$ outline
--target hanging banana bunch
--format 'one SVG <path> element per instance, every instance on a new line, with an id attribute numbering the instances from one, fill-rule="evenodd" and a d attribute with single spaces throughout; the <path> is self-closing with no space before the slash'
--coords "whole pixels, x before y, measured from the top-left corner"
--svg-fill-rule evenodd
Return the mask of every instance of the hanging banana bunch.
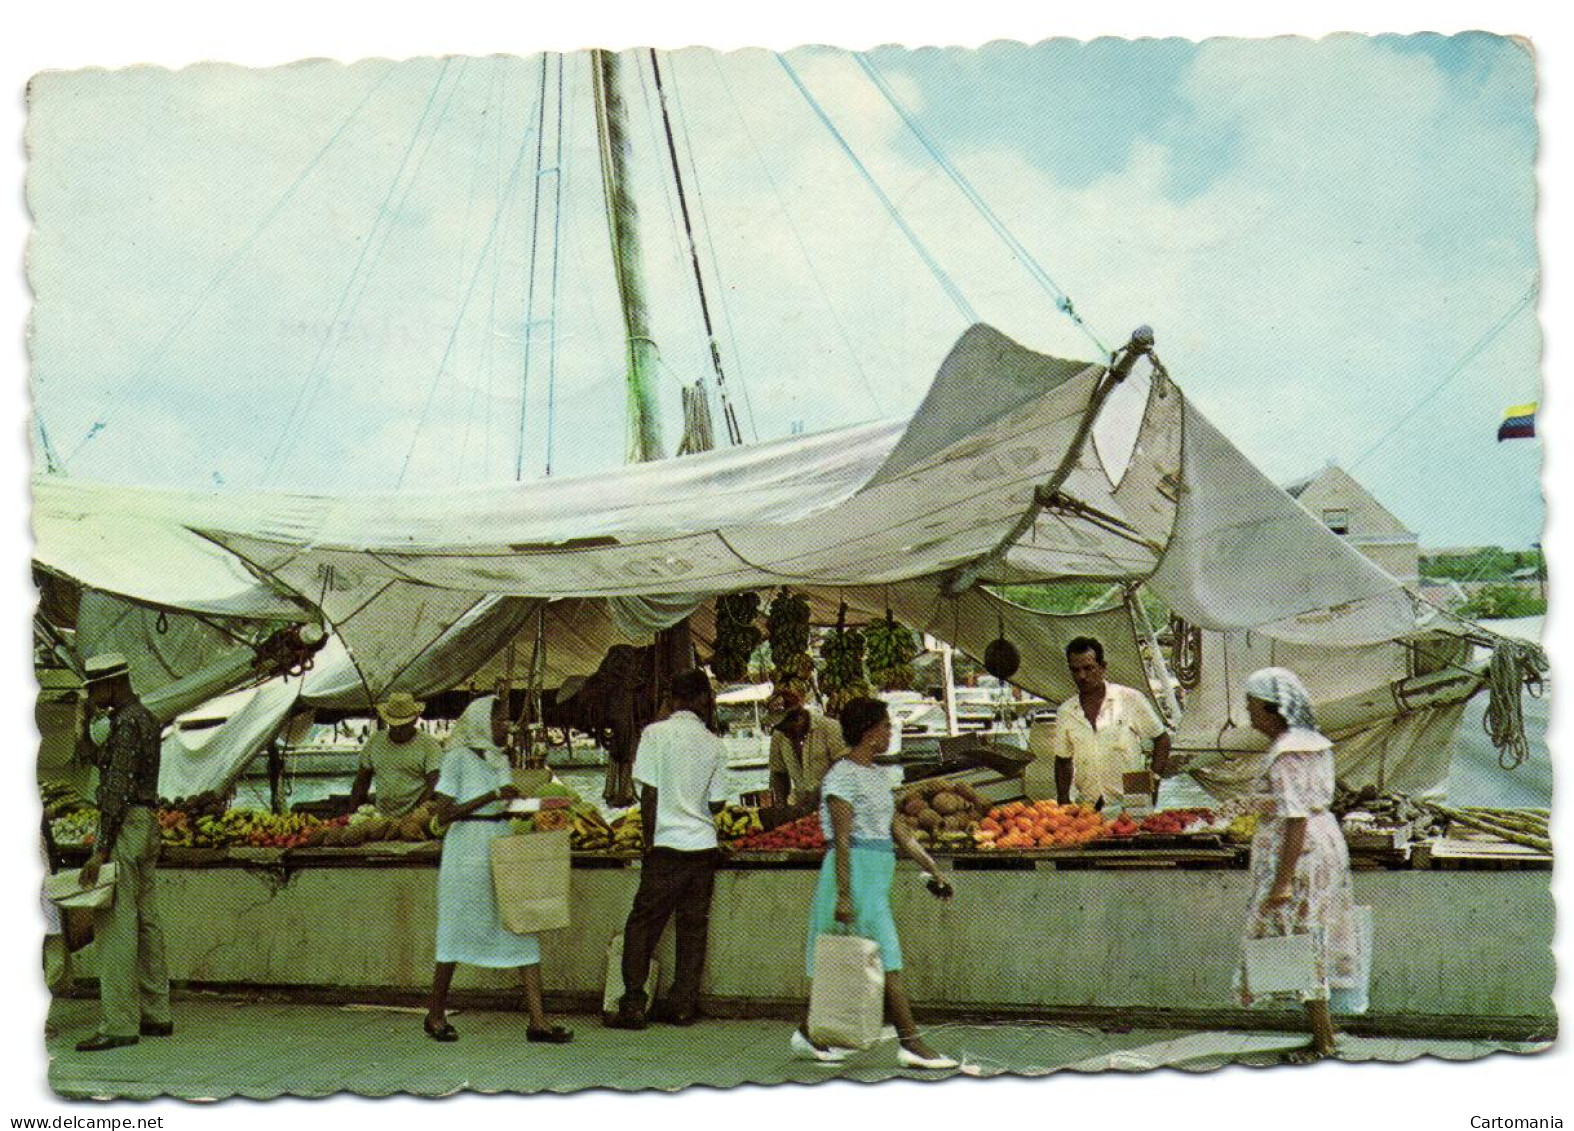
<path id="1" fill-rule="evenodd" d="M 749 658 L 764 638 L 756 623 L 760 607 L 760 597 L 752 591 L 718 597 L 716 601 L 716 642 L 711 664 L 712 673 L 719 681 L 731 683 L 742 682 L 748 678 Z"/>
<path id="2" fill-rule="evenodd" d="M 915 682 L 915 674 L 911 665 L 918 652 L 913 632 L 896 621 L 888 608 L 883 619 L 871 622 L 864 630 L 866 649 L 866 664 L 870 681 L 880 690 L 910 690 Z"/>
<path id="3" fill-rule="evenodd" d="M 837 624 L 822 646 L 823 664 L 820 675 L 821 688 L 826 697 L 826 714 L 832 717 L 838 716 L 842 707 L 852 698 L 871 695 L 871 688 L 864 669 L 865 639 L 863 630 L 846 626 L 847 605 L 844 601 L 839 608 Z"/>
<path id="4" fill-rule="evenodd" d="M 767 614 L 767 630 L 773 667 L 771 678 L 777 691 L 792 690 L 808 698 L 812 692 L 814 669 L 809 653 L 810 627 L 810 611 L 807 599 L 801 595 L 791 593 L 784 586 L 772 601 Z"/>

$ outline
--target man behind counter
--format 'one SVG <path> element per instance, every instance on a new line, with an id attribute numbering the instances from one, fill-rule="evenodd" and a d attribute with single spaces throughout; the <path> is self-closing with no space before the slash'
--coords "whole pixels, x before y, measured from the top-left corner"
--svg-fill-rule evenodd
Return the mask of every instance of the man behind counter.
<path id="1" fill-rule="evenodd" d="M 371 735 L 362 748 L 358 773 L 353 785 L 349 806 L 353 812 L 366 802 L 369 787 L 375 786 L 375 803 L 380 814 L 390 817 L 404 817 L 429 800 L 436 786 L 443 760 L 442 744 L 433 736 L 418 730 L 416 725 L 426 706 L 404 691 L 391 695 L 375 708 L 387 728 Z"/>
<path id="2" fill-rule="evenodd" d="M 829 767 L 849 750 L 837 723 L 805 705 L 802 696 L 792 690 L 780 692 L 778 701 L 785 714 L 772 733 L 769 757 L 770 785 L 776 804 L 810 807 L 818 807 L 820 785 Z"/>
<path id="3" fill-rule="evenodd" d="M 1168 764 L 1171 742 L 1164 726 L 1145 696 L 1133 688 L 1107 682 L 1102 643 L 1089 637 L 1077 637 L 1066 646 L 1067 663 L 1078 692 L 1058 707 L 1053 740 L 1057 801 L 1068 804 L 1074 787 L 1077 801 L 1091 806 L 1118 802 L 1123 795 L 1123 774 L 1148 769 L 1161 778 Z M 1152 741 L 1151 763 L 1144 765 L 1142 742 Z"/>

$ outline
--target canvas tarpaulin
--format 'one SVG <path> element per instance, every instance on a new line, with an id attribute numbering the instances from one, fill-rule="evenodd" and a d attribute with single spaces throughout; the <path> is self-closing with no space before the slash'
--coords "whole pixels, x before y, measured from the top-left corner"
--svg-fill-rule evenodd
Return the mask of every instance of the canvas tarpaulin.
<path id="1" fill-rule="evenodd" d="M 1191 405 L 1186 406 L 1181 500 L 1174 531 L 1150 583 L 1157 594 L 1187 622 L 1220 631 L 1251 629 L 1284 640 L 1347 646 L 1401 638 L 1417 630 L 1417 604 L 1397 581 L 1332 532 L 1257 469 Z"/>
<path id="2" fill-rule="evenodd" d="M 1287 643 L 1259 633 L 1205 633 L 1201 635 L 1199 675 L 1196 687 L 1185 691 L 1185 711 L 1173 744 L 1177 753 L 1197 759 L 1193 777 L 1218 796 L 1232 796 L 1250 787 L 1260 771 L 1266 740 L 1248 725 L 1243 689 L 1246 676 L 1263 667 L 1280 666 L 1295 670 L 1309 690 L 1320 729 L 1335 743 L 1336 769 L 1340 780 L 1354 788 L 1372 784 L 1423 795 L 1446 784 L 1452 755 L 1451 738 L 1466 700 L 1483 685 L 1481 675 L 1460 661 L 1469 653 L 1451 646 L 1459 641 L 1439 635 L 1342 648 Z"/>
<path id="3" fill-rule="evenodd" d="M 1210 629 L 1341 648 L 1405 638 L 1417 632 L 1417 607 L 1407 593 L 1258 472 L 1158 371 L 1115 389 L 1092 442 L 1074 450 L 1105 368 L 1039 355 L 981 324 L 965 332 L 944 361 L 920 410 L 906 423 L 871 424 L 616 469 L 595 475 L 447 491 L 349 497 L 158 492 L 41 476 L 34 481 L 38 561 L 51 569 L 99 576 L 111 591 L 161 605 L 281 617 L 317 608 L 349 649 L 357 690 L 340 667 L 308 681 L 308 699 L 364 703 L 397 686 L 420 693 L 493 674 L 510 639 L 519 662 L 539 630 L 546 642 L 545 683 L 592 671 L 610 643 L 638 643 L 692 609 L 699 625 L 717 593 L 789 587 L 878 616 L 888 604 L 899 618 L 976 655 L 1002 630 L 1025 654 L 1017 683 L 1054 699 L 1070 692 L 1060 651 L 1077 622 L 1011 606 L 977 588 L 949 598 L 945 579 L 974 562 L 984 583 L 1086 579 L 1144 581 L 1187 620 Z M 1119 681 L 1148 687 L 1125 610 L 1094 619 Z M 1058 468 L 1067 472 L 1052 499 L 1037 492 Z M 1109 434 L 1133 436 L 1126 460 Z M 112 536 L 119 519 L 132 521 L 133 537 Z"/>
<path id="4" fill-rule="evenodd" d="M 205 791 L 224 791 L 247 764 L 278 734 L 298 701 L 302 682 L 301 677 L 279 677 L 255 687 L 231 693 L 210 702 L 198 711 L 183 717 L 166 730 L 162 744 L 159 781 L 160 796 L 171 798 L 186 797 Z"/>

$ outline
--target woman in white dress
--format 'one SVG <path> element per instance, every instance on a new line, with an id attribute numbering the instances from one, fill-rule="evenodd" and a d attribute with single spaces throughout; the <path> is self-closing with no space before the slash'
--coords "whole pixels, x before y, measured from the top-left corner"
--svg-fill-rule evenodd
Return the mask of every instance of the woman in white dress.
<path id="1" fill-rule="evenodd" d="M 543 1010 L 539 944 L 535 935 L 514 934 L 503 925 L 496 902 L 491 871 L 490 846 L 493 839 L 511 833 L 504 803 L 517 796 L 503 746 L 507 738 L 507 716 L 494 695 L 474 700 L 461 717 L 450 738 L 433 798 L 440 821 L 449 826 L 443 840 L 438 886 L 436 961 L 433 990 L 424 1024 L 426 1034 L 442 1043 L 458 1040 L 458 1034 L 446 1017 L 447 996 L 457 962 L 488 968 L 519 968 L 528 1016 L 527 1040 L 534 1042 L 567 1043 L 573 1032 L 550 1022 Z"/>
<path id="2" fill-rule="evenodd" d="M 1335 1053 L 1334 1013 L 1358 1013 L 1366 1011 L 1367 946 L 1356 921 L 1348 851 L 1338 820 L 1331 811 L 1335 787 L 1335 766 L 1331 742 L 1317 731 L 1306 687 L 1291 671 L 1272 667 L 1252 674 L 1245 685 L 1250 724 L 1271 741 L 1255 791 L 1262 819 L 1250 849 L 1253 892 L 1246 932 L 1247 939 L 1290 934 L 1311 934 L 1316 941 L 1317 985 L 1301 995 L 1313 1035 L 1312 1043 L 1286 1057 L 1299 1064 Z M 1254 1000 L 1243 971 L 1240 977 L 1241 999 L 1249 1006 Z"/>

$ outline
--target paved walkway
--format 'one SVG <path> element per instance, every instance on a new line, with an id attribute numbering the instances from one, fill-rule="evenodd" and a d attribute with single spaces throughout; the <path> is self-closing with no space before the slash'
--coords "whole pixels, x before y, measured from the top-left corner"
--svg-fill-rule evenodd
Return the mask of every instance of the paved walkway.
<path id="1" fill-rule="evenodd" d="M 832 1068 L 792 1059 L 787 1049 L 790 1025 L 780 1020 L 708 1021 L 686 1030 L 656 1025 L 641 1034 L 607 1030 L 593 1017 L 569 1017 L 577 1039 L 567 1046 L 527 1044 L 522 1015 L 499 1012 L 453 1012 L 461 1041 L 440 1045 L 421 1034 L 420 1011 L 203 999 L 176 1002 L 176 1034 L 170 1038 L 145 1038 L 133 1047 L 88 1054 L 75 1053 L 74 1043 L 92 1031 L 98 1006 L 92 999 L 56 1000 L 50 1014 L 50 1086 L 64 1098 L 148 1098 L 165 1095 L 186 1099 L 328 1095 L 346 1091 L 374 1097 L 404 1092 L 435 1097 L 460 1092 L 570 1092 L 590 1088 L 673 1090 L 695 1084 L 726 1088 L 745 1083 L 813 1082 L 836 1078 L 872 1081 L 900 1075 L 922 1079 L 946 1076 L 899 1069 L 892 1040 Z M 1149 1070 L 1158 1066 L 1207 1071 L 1231 1062 L 1273 1064 L 1283 1050 L 1305 1041 L 1301 1034 L 1137 1030 L 1121 1032 L 1027 1023 L 996 1025 L 946 1023 L 925 1028 L 932 1045 L 963 1061 L 962 1073 L 1039 1075 L 1055 1071 Z M 1537 1052 L 1546 1045 L 1347 1038 L 1341 1055 L 1352 1060 L 1408 1060 L 1424 1054 L 1466 1060 L 1497 1051 Z"/>

